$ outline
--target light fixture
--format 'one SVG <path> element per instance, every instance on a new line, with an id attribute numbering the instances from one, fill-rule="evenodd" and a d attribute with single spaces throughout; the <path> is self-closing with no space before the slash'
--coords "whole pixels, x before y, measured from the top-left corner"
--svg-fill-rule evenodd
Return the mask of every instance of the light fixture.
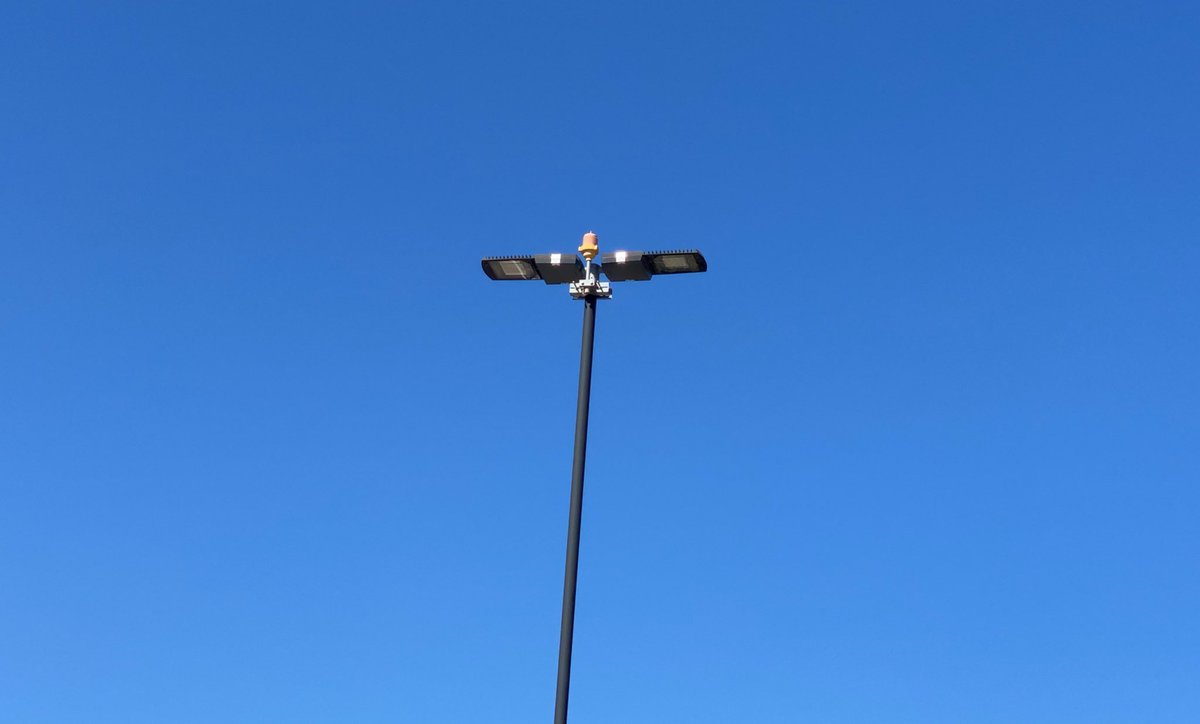
<path id="1" fill-rule="evenodd" d="M 679 250 L 675 251 L 648 252 L 644 255 L 650 259 L 654 274 L 666 274 L 703 272 L 707 270 L 707 264 L 702 254 L 695 250 Z"/>
<path id="2" fill-rule="evenodd" d="M 548 284 L 559 284 L 575 282 L 585 278 L 585 268 L 579 257 L 574 254 L 549 253 L 551 254 L 539 254 L 534 257 L 536 267 L 542 279 Z"/>
<path id="3" fill-rule="evenodd" d="M 482 268 L 486 275 L 494 280 L 529 280 L 541 278 L 534 262 L 534 257 L 528 256 L 512 256 L 510 257 L 485 257 L 482 261 Z"/>
<path id="4" fill-rule="evenodd" d="M 482 260 L 483 271 L 493 280 L 542 280 L 547 284 L 567 284 L 585 279 L 585 268 L 581 260 L 573 254 L 550 253 L 531 256 L 487 257 Z"/>
<path id="5" fill-rule="evenodd" d="M 620 251 L 603 254 L 601 268 L 604 275 L 611 281 L 643 281 L 651 279 L 653 275 L 703 272 L 707 270 L 707 264 L 702 254 L 695 250 L 652 252 Z"/>
<path id="6" fill-rule="evenodd" d="M 602 254 L 601 261 L 601 271 L 611 282 L 630 281 L 644 281 L 652 279 L 653 270 L 650 261 L 642 252 L 617 251 Z"/>

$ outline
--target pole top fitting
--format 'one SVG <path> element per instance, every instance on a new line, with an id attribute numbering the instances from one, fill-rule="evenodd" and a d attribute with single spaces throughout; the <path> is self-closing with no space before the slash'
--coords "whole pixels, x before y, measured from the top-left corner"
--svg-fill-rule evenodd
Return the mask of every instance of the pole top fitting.
<path id="1" fill-rule="evenodd" d="M 598 253 L 598 238 L 596 234 L 589 231 L 583 235 L 582 242 L 578 249 L 579 253 L 590 262 Z"/>

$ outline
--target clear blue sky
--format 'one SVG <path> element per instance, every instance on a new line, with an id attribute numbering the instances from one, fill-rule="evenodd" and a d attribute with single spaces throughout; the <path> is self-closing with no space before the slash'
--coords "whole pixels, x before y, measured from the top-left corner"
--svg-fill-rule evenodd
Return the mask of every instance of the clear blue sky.
<path id="1" fill-rule="evenodd" d="M 1200 335 L 1200 13 L 1194 3 L 380 3 L 200 3 L 5 3 L 0 17 L 0 722 L 141 724 L 296 722 L 521 723 L 551 720 L 581 310 L 559 287 L 486 281 L 479 256 L 571 250 L 593 228 L 606 249 L 701 247 L 711 272 L 624 286 L 600 310 L 572 707 L 572 724 L 1200 722 Z"/>

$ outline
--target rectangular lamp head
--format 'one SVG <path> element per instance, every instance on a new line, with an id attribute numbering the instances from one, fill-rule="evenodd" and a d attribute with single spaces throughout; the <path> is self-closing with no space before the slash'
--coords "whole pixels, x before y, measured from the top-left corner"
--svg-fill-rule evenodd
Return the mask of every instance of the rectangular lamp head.
<path id="1" fill-rule="evenodd" d="M 534 262 L 537 270 L 541 278 L 548 284 L 563 284 L 582 280 L 585 275 L 585 268 L 579 257 L 574 254 L 565 254 L 552 253 L 535 255 Z"/>
<path id="2" fill-rule="evenodd" d="M 482 259 L 482 268 L 486 275 L 493 280 L 531 280 L 541 278 L 535 263 L 534 257 L 526 256 L 511 256 L 509 257 L 486 257 Z"/>
<path id="3" fill-rule="evenodd" d="M 643 281 L 651 279 L 653 275 L 703 272 L 707 270 L 706 260 L 700 252 L 695 250 L 680 250 L 676 251 L 640 252 L 620 251 L 602 254 L 602 272 L 611 281 Z"/>
<path id="4" fill-rule="evenodd" d="M 649 257 L 654 274 L 666 274 L 703 272 L 707 270 L 706 260 L 700 252 L 695 250 L 679 250 L 677 251 L 647 252 L 645 256 Z"/>
<path id="5" fill-rule="evenodd" d="M 611 282 L 630 281 L 643 281 L 651 279 L 653 272 L 649 259 L 641 252 L 616 251 L 618 252 L 602 253 L 601 258 L 601 271 Z"/>

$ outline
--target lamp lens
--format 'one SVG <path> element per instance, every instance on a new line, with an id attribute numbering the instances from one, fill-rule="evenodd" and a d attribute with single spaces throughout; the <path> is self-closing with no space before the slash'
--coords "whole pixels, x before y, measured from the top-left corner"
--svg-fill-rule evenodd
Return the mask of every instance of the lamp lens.
<path id="1" fill-rule="evenodd" d="M 528 262 L 520 260 L 504 260 L 497 263 L 504 276 L 509 277 L 518 277 L 524 279 L 532 279 L 537 277 L 532 266 Z"/>
<path id="2" fill-rule="evenodd" d="M 656 264 L 661 272 L 669 273 L 678 272 L 697 271 L 699 267 L 693 258 L 689 255 L 666 255 L 657 257 Z"/>

